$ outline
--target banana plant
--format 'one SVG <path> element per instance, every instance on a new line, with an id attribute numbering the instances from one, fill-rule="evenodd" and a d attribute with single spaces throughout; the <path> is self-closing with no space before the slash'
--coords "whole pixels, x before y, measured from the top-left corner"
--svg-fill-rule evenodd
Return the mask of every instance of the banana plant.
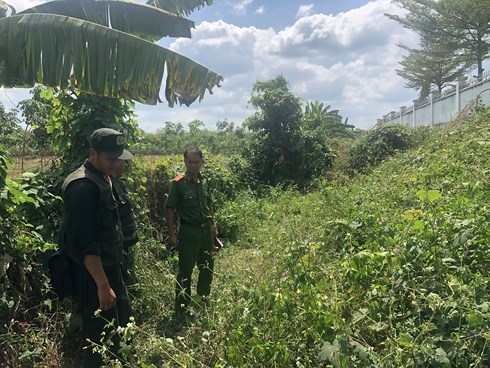
<path id="1" fill-rule="evenodd" d="M 150 0 L 147 4 L 131 0 L 55 0 L 18 13 L 4 1 L 0 0 L 0 86 L 29 88 L 37 84 L 64 89 L 73 84 L 79 91 L 95 95 L 132 100 L 151 105 L 161 102 L 160 91 L 165 76 L 165 97 L 171 108 L 176 102 L 189 106 L 198 98 L 202 100 L 207 89 L 211 95 L 214 87 L 219 87 L 224 77 L 192 60 L 155 43 L 163 37 L 190 37 L 194 22 L 183 17 L 204 6 L 213 4 L 213 0 Z"/>

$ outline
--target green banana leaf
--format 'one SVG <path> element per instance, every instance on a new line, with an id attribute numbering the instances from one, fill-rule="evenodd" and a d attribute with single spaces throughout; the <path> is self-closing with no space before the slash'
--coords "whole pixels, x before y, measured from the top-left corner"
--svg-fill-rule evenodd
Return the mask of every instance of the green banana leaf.
<path id="1" fill-rule="evenodd" d="M 170 12 L 175 14 L 188 16 L 193 10 L 199 9 L 207 5 L 212 5 L 214 0 L 150 0 L 146 2 L 148 5 L 162 9 Z"/>
<path id="2" fill-rule="evenodd" d="M 165 70 L 167 74 L 165 92 L 166 99 L 171 107 L 177 102 L 188 106 L 198 98 L 201 102 L 207 89 L 211 94 L 213 88 L 219 85 L 223 77 L 194 61 L 165 48 L 132 35 L 83 20 L 54 14 L 25 14 L 12 16 L 0 19 L 0 86 L 11 87 L 32 87 L 37 83 L 54 87 L 67 88 L 70 80 L 83 92 L 109 97 L 135 100 L 144 104 L 155 104 L 160 101 L 159 93 Z"/>
<path id="3" fill-rule="evenodd" d="M 166 36 L 191 38 L 191 28 L 194 28 L 194 22 L 177 15 L 161 9 L 138 2 L 129 0 L 56 0 L 22 11 L 17 15 L 37 13 L 42 13 L 63 15 L 84 20 L 102 25 L 152 41 L 156 41 Z"/>

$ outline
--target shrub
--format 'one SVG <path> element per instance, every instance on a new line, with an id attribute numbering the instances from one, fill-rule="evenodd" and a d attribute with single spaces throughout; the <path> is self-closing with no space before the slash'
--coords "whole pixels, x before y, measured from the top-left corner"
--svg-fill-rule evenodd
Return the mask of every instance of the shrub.
<path id="1" fill-rule="evenodd" d="M 365 138 L 360 140 L 359 143 L 352 148 L 350 153 L 349 168 L 351 172 L 361 172 L 365 173 L 370 167 L 379 165 L 382 161 L 400 151 L 406 150 L 412 147 L 414 142 L 412 129 L 403 125 L 395 124 L 397 125 L 384 125 L 368 133 Z"/>

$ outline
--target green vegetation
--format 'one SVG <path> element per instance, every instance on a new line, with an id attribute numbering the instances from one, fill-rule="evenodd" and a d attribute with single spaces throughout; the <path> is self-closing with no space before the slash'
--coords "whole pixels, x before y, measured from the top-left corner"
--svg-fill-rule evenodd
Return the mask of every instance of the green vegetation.
<path id="1" fill-rule="evenodd" d="M 135 322 L 119 333 L 133 341 L 124 354 L 131 367 L 487 367 L 490 363 L 488 290 L 489 286 L 490 192 L 490 110 L 485 110 L 471 120 L 457 127 L 408 131 L 410 144 L 399 150 L 387 150 L 385 145 L 372 144 L 373 156 L 383 158 L 372 162 L 359 174 L 350 177 L 342 171 L 350 159 L 349 150 L 340 150 L 330 174 L 316 178 L 308 192 L 298 191 L 293 187 L 247 187 L 235 179 L 247 173 L 234 171 L 239 165 L 233 156 L 206 153 L 208 163 L 205 168 L 212 181 L 218 203 L 218 224 L 226 246 L 218 256 L 211 306 L 205 309 L 195 300 L 196 321 L 181 324 L 173 319 L 172 312 L 176 258 L 165 251 L 165 226 L 160 210 L 168 179 L 182 170 L 182 156 L 171 155 L 152 160 L 135 160 L 129 180 L 139 212 L 141 239 L 135 254 L 135 279 L 130 288 L 134 303 Z M 72 367 L 76 365 L 80 343 L 74 318 L 76 311 L 70 302 L 57 300 L 49 285 L 45 264 L 55 239 L 59 198 L 44 190 L 39 173 L 14 182 L 0 172 L 6 184 L 0 202 L 1 290 L 0 365 L 12 367 Z M 371 142 L 392 142 L 394 127 L 367 133 L 353 142 L 353 147 Z"/>
<path id="2" fill-rule="evenodd" d="M 163 102 L 160 98 L 160 91 L 165 73 L 165 97 L 170 106 L 179 103 L 189 106 L 197 99 L 202 100 L 206 92 L 219 85 L 223 77 L 193 60 L 160 46 L 156 42 L 165 37 L 191 37 L 191 29 L 195 26 L 194 22 L 185 18 L 193 11 L 212 4 L 214 0 L 156 0 L 145 3 L 140 2 L 96 1 L 92 0 L 50 1 L 25 10 L 19 13 L 5 1 L 0 0 L 0 33 L 3 37 L 0 47 L 0 86 L 27 88 L 40 84 L 54 88 L 67 89 L 71 86 L 76 86 L 77 90 L 87 94 L 134 101 L 152 105 Z"/>
<path id="3" fill-rule="evenodd" d="M 351 149 L 349 165 L 351 170 L 355 172 L 366 172 L 374 166 L 378 166 L 382 161 L 392 156 L 397 152 L 404 151 L 413 146 L 413 138 L 414 132 L 406 126 L 398 124 L 387 125 L 381 126 L 368 134 L 357 142 Z"/>

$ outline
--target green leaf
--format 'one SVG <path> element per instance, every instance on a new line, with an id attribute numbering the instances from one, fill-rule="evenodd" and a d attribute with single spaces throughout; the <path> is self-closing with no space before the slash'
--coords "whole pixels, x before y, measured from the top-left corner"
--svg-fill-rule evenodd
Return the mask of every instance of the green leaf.
<path id="1" fill-rule="evenodd" d="M 442 348 L 437 348 L 436 351 L 435 358 L 436 362 L 443 364 L 450 364 L 450 360 L 448 359 L 447 354 Z"/>
<path id="2" fill-rule="evenodd" d="M 18 13 L 17 15 L 38 13 L 62 15 L 83 20 L 117 30 L 140 37 L 149 41 L 157 41 L 164 37 L 191 37 L 191 29 L 195 26 L 193 22 L 178 15 L 162 9 L 142 3 L 125 1 L 107 0 L 57 0 L 42 4 Z"/>
<path id="3" fill-rule="evenodd" d="M 418 231 L 424 230 L 425 226 L 424 221 L 422 220 L 416 220 L 414 223 L 413 228 L 416 230 L 420 230 Z"/>
<path id="4" fill-rule="evenodd" d="M 473 239 L 473 229 L 466 229 L 466 230 L 459 232 L 454 239 L 453 244 L 456 245 L 465 245 L 472 237 Z"/>
<path id="5" fill-rule="evenodd" d="M 422 201 L 427 198 L 427 191 L 422 189 L 418 191 L 417 192 L 416 194 L 419 200 Z"/>
<path id="6" fill-rule="evenodd" d="M 466 317 L 467 322 L 469 327 L 471 328 L 475 328 L 481 326 L 484 322 L 483 316 L 479 314 L 472 313 L 468 313 Z"/>
<path id="7" fill-rule="evenodd" d="M 409 209 L 411 210 L 406 210 L 404 213 L 404 218 L 407 220 L 413 220 L 422 216 L 423 214 L 422 210 L 421 210 Z"/>
<path id="8" fill-rule="evenodd" d="M 404 333 L 402 332 L 399 337 L 397 341 L 400 346 L 403 347 L 411 347 L 413 338 L 412 337 L 409 333 Z"/>
<path id="9" fill-rule="evenodd" d="M 51 100 L 54 96 L 54 92 L 53 89 L 49 88 L 45 88 L 47 89 L 43 89 L 40 93 L 40 97 L 47 100 Z"/>
<path id="10" fill-rule="evenodd" d="M 440 192 L 441 191 L 435 190 L 429 190 L 427 193 L 427 197 L 430 202 L 433 203 L 437 200 L 443 197 L 442 196 Z"/>
<path id="11" fill-rule="evenodd" d="M 165 70 L 167 74 L 165 93 L 169 106 L 173 106 L 177 101 L 188 106 L 198 98 L 201 101 L 206 91 L 210 91 L 223 80 L 221 76 L 190 59 L 152 43 L 126 33 L 82 20 L 54 14 L 25 14 L 0 19 L 0 64 L 4 64 L 5 68 L 0 69 L 0 85 L 11 87 L 32 87 L 37 83 L 53 87 L 67 88 L 71 79 L 79 91 L 100 96 L 128 99 L 151 105 L 161 101 L 159 94 Z"/>
<path id="12" fill-rule="evenodd" d="M 425 190 L 421 189 L 423 190 L 419 190 L 416 194 L 419 199 L 419 200 L 423 201 L 427 199 L 430 203 L 434 203 L 437 200 L 441 198 L 442 198 L 442 196 L 438 190 Z"/>
<path id="13" fill-rule="evenodd" d="M 319 360 L 323 362 L 323 361 L 327 361 L 332 363 L 338 360 L 338 356 L 340 352 L 340 348 L 338 344 L 334 345 L 327 341 L 325 341 L 320 351 L 319 356 Z M 336 342 L 335 340 L 334 343 Z"/>

